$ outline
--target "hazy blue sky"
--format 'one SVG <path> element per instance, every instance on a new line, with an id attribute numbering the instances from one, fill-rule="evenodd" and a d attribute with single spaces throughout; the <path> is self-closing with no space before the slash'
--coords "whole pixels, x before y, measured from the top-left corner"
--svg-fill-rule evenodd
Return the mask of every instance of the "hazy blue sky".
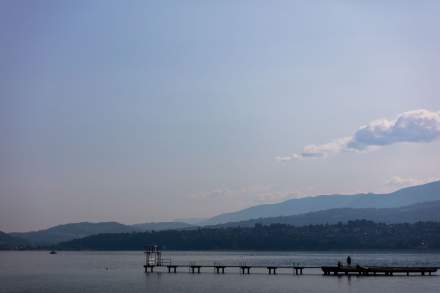
<path id="1" fill-rule="evenodd" d="M 334 193 L 382 192 L 440 177 L 440 41 L 440 1 L 106 1 L 15 1 L 1 0 L 0 9 L 0 230 L 9 231 L 36 229 L 67 222 L 112 220 L 128 223 L 164 220 L 186 217 L 205 217 L 266 202 L 274 202 L 297 196 Z"/>

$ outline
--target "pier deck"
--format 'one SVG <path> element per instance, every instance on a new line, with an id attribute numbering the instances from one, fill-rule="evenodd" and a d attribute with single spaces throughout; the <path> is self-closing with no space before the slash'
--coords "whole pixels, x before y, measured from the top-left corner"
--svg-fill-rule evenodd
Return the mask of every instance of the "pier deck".
<path id="1" fill-rule="evenodd" d="M 394 274 L 405 274 L 408 276 L 411 274 L 418 274 L 423 275 L 427 274 L 430 275 L 436 272 L 438 268 L 436 267 L 391 267 L 369 266 L 365 267 L 361 266 L 344 266 L 340 267 L 336 266 L 323 266 L 321 268 L 325 276 L 326 275 L 337 275 L 341 274 L 348 275 L 353 275 L 353 274 L 370 276 L 379 275 L 391 276 Z"/>
<path id="2" fill-rule="evenodd" d="M 305 269 L 321 269 L 324 275 L 350 275 L 373 276 L 379 275 L 388 276 L 393 276 L 394 274 L 419 275 L 431 275 L 437 271 L 439 267 L 387 267 L 371 266 L 367 267 L 355 266 L 349 267 L 327 266 L 285 266 L 263 265 L 204 265 L 190 264 L 186 265 L 180 264 L 169 264 L 167 265 L 144 265 L 145 272 L 149 273 L 154 272 L 155 268 L 157 268 L 169 273 L 176 273 L 179 271 L 188 271 L 191 273 L 197 273 L 199 274 L 210 269 L 217 274 L 223 274 L 228 270 L 232 270 L 240 272 L 242 274 L 250 274 L 252 270 L 259 270 L 266 269 L 268 274 L 276 274 L 281 270 L 291 270 L 292 273 L 296 275 L 302 275 Z"/>
<path id="3" fill-rule="evenodd" d="M 316 266 L 285 266 L 263 265 L 222 265 L 218 264 L 210 265 L 204 265 L 190 264 L 186 265 L 182 264 L 168 264 L 166 265 L 144 265 L 145 273 L 154 272 L 155 268 L 161 269 L 165 269 L 170 273 L 177 273 L 178 271 L 187 270 L 192 273 L 201 273 L 202 269 L 212 269 L 215 273 L 220 274 L 220 273 L 224 274 L 227 269 L 238 269 L 241 274 L 250 274 L 252 269 L 266 269 L 269 274 L 277 274 L 278 269 L 284 270 L 288 269 L 293 271 L 297 275 L 302 275 L 304 269 L 318 269 L 322 267 Z"/>
<path id="4" fill-rule="evenodd" d="M 339 261 L 337 266 L 304 266 L 298 263 L 293 263 L 290 265 L 250 265 L 243 262 L 239 264 L 231 265 L 227 265 L 215 262 L 211 265 L 201 264 L 194 262 L 187 264 L 174 264 L 171 259 L 166 259 L 162 257 L 162 253 L 157 246 L 151 246 L 146 248 L 146 261 L 144 266 L 146 274 L 154 272 L 156 268 L 161 271 L 168 271 L 168 273 L 177 273 L 179 270 L 186 269 L 192 274 L 196 273 L 200 274 L 204 270 L 211 269 L 218 274 L 224 274 L 227 269 L 238 271 L 242 274 L 250 274 L 252 269 L 260 272 L 265 269 L 269 275 L 275 275 L 281 270 L 288 270 L 297 275 L 302 275 L 305 269 L 321 269 L 324 275 L 350 275 L 371 276 L 378 275 L 391 276 L 395 274 L 418 275 L 431 275 L 437 271 L 440 267 L 397 267 L 375 266 L 367 266 L 351 265 L 351 258 L 347 256 L 347 265 L 343 265 Z"/>

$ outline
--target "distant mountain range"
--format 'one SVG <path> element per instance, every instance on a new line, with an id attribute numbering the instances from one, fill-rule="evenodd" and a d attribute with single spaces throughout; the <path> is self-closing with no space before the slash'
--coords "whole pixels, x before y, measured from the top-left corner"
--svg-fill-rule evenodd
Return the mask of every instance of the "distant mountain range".
<path id="1" fill-rule="evenodd" d="M 213 225 L 247 220 L 261 218 L 296 215 L 311 212 L 339 208 L 390 208 L 401 207 L 418 203 L 440 200 L 440 181 L 430 183 L 406 188 L 387 194 L 373 194 L 335 195 L 324 195 L 288 200 L 280 203 L 260 205 L 245 209 L 235 212 L 222 214 L 201 222 L 200 225 Z"/>
<path id="2" fill-rule="evenodd" d="M 345 223 L 349 221 L 360 220 L 358 219 L 373 221 L 377 223 L 385 223 L 389 224 L 398 223 L 413 223 L 423 221 L 440 222 L 440 199 L 439 201 L 420 203 L 403 207 L 395 208 L 383 208 L 379 209 L 373 208 L 339 208 L 307 213 L 298 215 L 275 217 L 261 218 L 243 221 L 226 223 L 213 226 L 205 226 L 214 228 L 221 227 L 252 227 L 256 224 L 268 225 L 275 224 L 284 224 L 298 226 L 321 224 L 330 224 Z"/>
<path id="3" fill-rule="evenodd" d="M 332 224 L 362 219 L 385 223 L 413 223 L 419 221 L 431 221 L 440 222 L 440 181 L 402 189 L 392 193 L 386 194 L 325 195 L 290 200 L 275 204 L 260 205 L 232 213 L 222 214 L 201 222 L 207 228 L 230 227 L 248 227 L 253 226 L 257 223 L 268 225 L 278 223 L 299 226 L 314 224 Z M 115 222 L 108 222 L 92 223 L 86 222 L 66 224 L 52 227 L 44 230 L 16 233 L 7 233 L 0 232 L 0 249 L 11 249 L 19 247 L 27 247 L 46 246 L 99 234 L 105 234 L 132 233 L 150 231 L 177 230 L 188 230 L 200 227 L 181 222 L 163 222 L 128 225 Z"/>
<path id="4" fill-rule="evenodd" d="M 4 232 L 0 231 L 0 250 L 10 250 L 17 249 L 19 248 L 28 246 L 29 244 L 27 241 L 18 237 L 15 237 Z"/>
<path id="5" fill-rule="evenodd" d="M 25 232 L 9 233 L 10 236 L 24 240 L 32 245 L 48 245 L 80 238 L 86 237 L 91 235 L 107 233 L 126 233 L 152 231 L 159 231 L 171 229 L 183 229 L 192 227 L 191 225 L 180 222 L 168 222 L 146 223 L 130 225 L 127 225 L 116 222 L 101 222 L 97 223 L 83 222 L 78 223 L 73 223 L 55 226 L 44 230 Z"/>

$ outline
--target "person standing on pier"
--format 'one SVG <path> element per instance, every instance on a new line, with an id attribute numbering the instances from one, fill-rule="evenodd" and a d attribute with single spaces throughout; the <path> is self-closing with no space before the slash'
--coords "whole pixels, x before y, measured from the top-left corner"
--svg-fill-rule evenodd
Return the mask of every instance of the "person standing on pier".
<path id="1" fill-rule="evenodd" d="M 352 263 L 351 258 L 349 255 L 346 260 L 347 265 L 350 266 L 351 266 L 351 261 Z"/>

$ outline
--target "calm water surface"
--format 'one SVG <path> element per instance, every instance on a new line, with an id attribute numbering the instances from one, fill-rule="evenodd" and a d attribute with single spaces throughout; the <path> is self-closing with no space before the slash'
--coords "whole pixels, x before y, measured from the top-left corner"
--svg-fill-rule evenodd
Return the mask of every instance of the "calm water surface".
<path id="1" fill-rule="evenodd" d="M 345 277 L 322 276 L 320 270 L 306 270 L 303 276 L 292 275 L 292 271 L 286 269 L 275 276 L 266 274 L 265 270 L 254 271 L 249 275 L 240 275 L 237 269 L 231 269 L 224 275 L 218 275 L 208 268 L 201 274 L 190 274 L 185 268 L 176 274 L 161 273 L 145 274 L 143 270 L 144 256 L 142 252 L 60 252 L 55 255 L 50 255 L 46 252 L 0 252 L 0 292 L 149 292 L 153 293 L 172 292 L 207 292 L 212 293 L 229 292 L 291 292 L 305 293 L 310 292 L 397 292 L 401 293 L 412 292 L 440 292 L 440 273 L 436 276 L 356 277 Z M 211 264 L 215 262 L 226 264 L 239 264 L 243 262 L 252 265 L 266 264 L 283 265 L 298 263 L 311 266 L 320 265 L 333 265 L 339 260 L 343 261 L 348 254 L 352 256 L 353 262 L 365 265 L 388 265 L 415 266 L 419 265 L 440 266 L 440 253 L 423 253 L 345 252 L 341 253 L 323 252 L 194 252 L 165 252 L 165 258 L 171 258 L 176 264 L 186 264 L 193 262 L 200 264 Z"/>

